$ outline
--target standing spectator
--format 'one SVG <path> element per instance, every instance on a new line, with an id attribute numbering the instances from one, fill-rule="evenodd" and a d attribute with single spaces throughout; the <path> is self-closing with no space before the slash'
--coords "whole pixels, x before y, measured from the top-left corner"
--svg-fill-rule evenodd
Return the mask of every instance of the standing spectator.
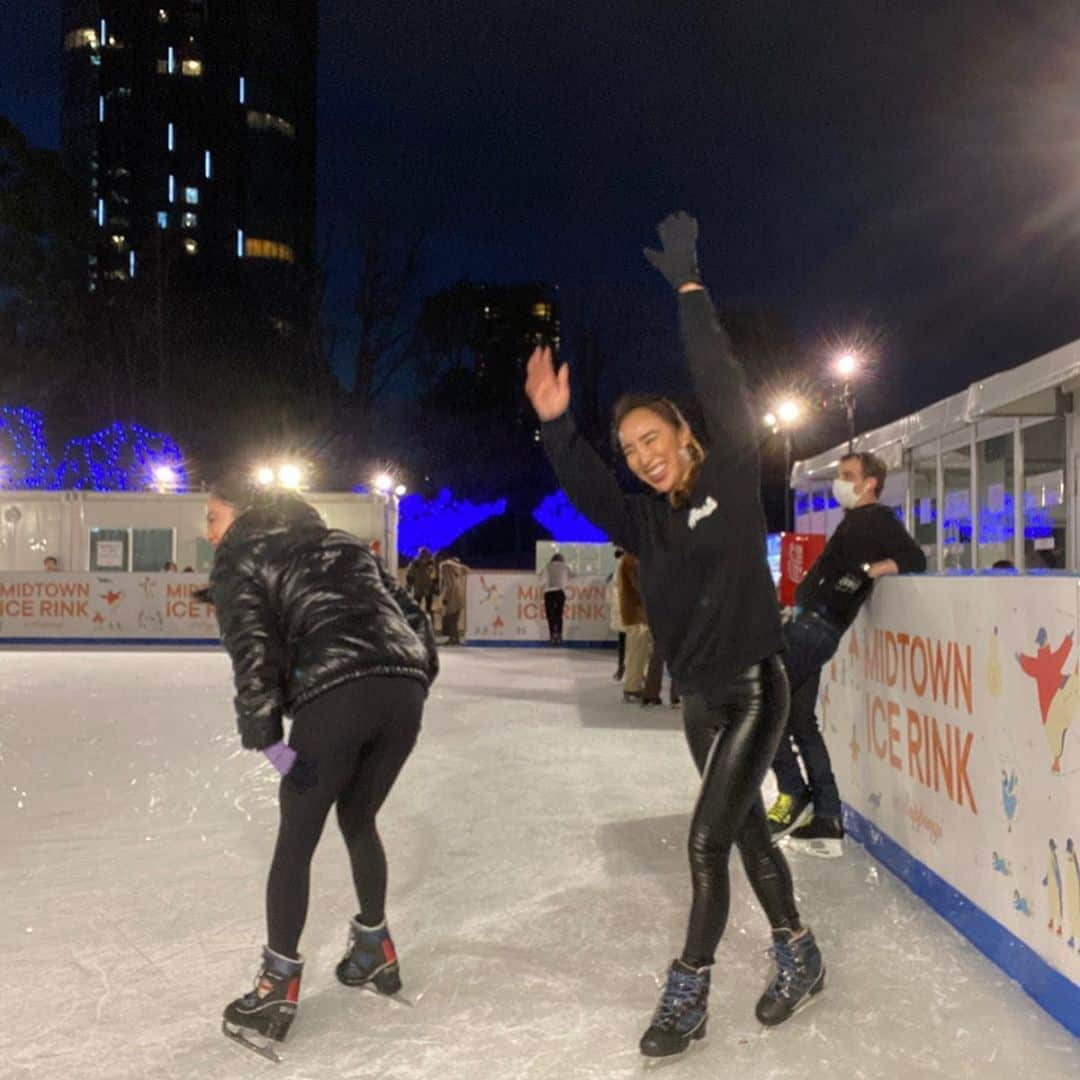
<path id="1" fill-rule="evenodd" d="M 437 570 L 431 551 L 422 546 L 409 566 L 406 577 L 406 584 L 417 603 L 431 617 L 434 601 L 438 588 Z"/>
<path id="2" fill-rule="evenodd" d="M 447 637 L 447 643 L 451 645 L 462 645 L 462 640 L 459 622 L 465 607 L 467 569 L 454 554 L 444 553 L 439 562 L 438 580 L 440 600 L 442 611 L 442 628 Z"/>
<path id="3" fill-rule="evenodd" d="M 606 597 L 609 608 L 609 624 L 612 630 L 616 632 L 618 636 L 617 670 L 613 677 L 614 681 L 621 682 L 625 673 L 626 634 L 620 610 L 618 589 L 615 581 L 618 569 L 618 562 L 623 556 L 624 552 L 617 547 L 614 552 L 616 560 L 616 568 L 608 577 L 606 587 Z"/>
<path id="4" fill-rule="evenodd" d="M 658 645 L 654 639 L 644 685 L 642 706 L 662 706 L 661 690 L 664 670 L 667 665 Z M 673 708 L 681 704 L 677 679 L 672 675 L 670 681 L 670 703 Z"/>
<path id="5" fill-rule="evenodd" d="M 46 572 L 59 572 L 59 564 L 57 558 L 52 556 L 47 556 L 44 560 L 43 567 Z"/>
<path id="6" fill-rule="evenodd" d="M 626 651 L 623 687 L 623 699 L 625 703 L 641 702 L 643 698 L 646 672 L 651 648 L 651 639 L 640 589 L 638 557 L 626 552 L 620 560 L 616 572 L 616 580 L 621 616 L 626 635 Z"/>
<path id="7" fill-rule="evenodd" d="M 547 565 L 539 574 L 544 583 L 545 614 L 549 630 L 549 640 L 551 644 L 557 646 L 562 644 L 563 632 L 563 619 L 566 597 L 566 586 L 573 573 L 562 554 L 556 551 Z"/>
<path id="8" fill-rule="evenodd" d="M 172 561 L 166 561 L 162 568 L 162 572 L 171 573 L 178 572 L 178 565 Z"/>

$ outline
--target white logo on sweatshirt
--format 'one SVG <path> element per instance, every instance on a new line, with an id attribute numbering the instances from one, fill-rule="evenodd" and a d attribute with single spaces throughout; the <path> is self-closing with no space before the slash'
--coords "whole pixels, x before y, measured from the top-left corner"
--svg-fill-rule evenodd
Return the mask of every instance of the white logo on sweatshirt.
<path id="1" fill-rule="evenodd" d="M 688 528 L 693 529 L 697 523 L 713 514 L 718 508 L 718 504 L 712 496 L 708 496 L 701 507 L 693 508 L 689 511 L 688 520 Z"/>

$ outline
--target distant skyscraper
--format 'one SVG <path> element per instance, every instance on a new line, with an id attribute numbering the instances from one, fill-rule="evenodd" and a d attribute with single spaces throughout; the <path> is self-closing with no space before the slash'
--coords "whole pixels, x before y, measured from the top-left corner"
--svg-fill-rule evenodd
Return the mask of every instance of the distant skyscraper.
<path id="1" fill-rule="evenodd" d="M 316 0 L 64 0 L 62 10 L 63 87 L 62 152 L 86 190 L 86 211 L 96 225 L 95 249 L 88 253 L 88 288 L 108 295 L 130 289 L 132 280 L 150 273 L 169 299 L 188 290 L 239 293 L 287 334 L 307 320 L 313 251 L 315 162 Z"/>

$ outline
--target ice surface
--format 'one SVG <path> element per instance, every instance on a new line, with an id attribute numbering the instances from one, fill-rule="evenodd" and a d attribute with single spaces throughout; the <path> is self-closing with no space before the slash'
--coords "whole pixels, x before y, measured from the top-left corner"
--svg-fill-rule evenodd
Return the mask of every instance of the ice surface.
<path id="1" fill-rule="evenodd" d="M 128 1080 L 357 1077 L 492 1080 L 643 1077 L 659 1068 L 670 1078 L 1068 1077 L 1080 1075 L 1078 1042 L 857 846 L 837 861 L 790 855 L 802 911 L 820 939 L 830 976 L 815 1006 L 768 1033 L 752 1017 L 768 973 L 766 926 L 735 859 L 732 918 L 714 973 L 709 1036 L 681 1058 L 650 1066 L 638 1054 L 637 1041 L 655 1005 L 659 977 L 678 948 L 690 897 L 684 845 L 696 780 L 675 714 L 619 704 L 610 654 L 469 649 L 444 652 L 444 674 L 430 699 L 421 741 L 380 819 L 391 866 L 389 915 L 412 1008 L 338 985 L 333 974 L 353 908 L 344 849 L 331 819 L 315 862 L 300 1015 L 275 1067 L 226 1041 L 218 1030 L 222 1006 L 249 987 L 263 936 L 263 886 L 276 825 L 275 776 L 259 755 L 241 751 L 233 729 L 227 661 L 221 653 L 6 652 L 0 664 L 0 872 L 3 1020 L 0 1024 L 0 1077 Z"/>

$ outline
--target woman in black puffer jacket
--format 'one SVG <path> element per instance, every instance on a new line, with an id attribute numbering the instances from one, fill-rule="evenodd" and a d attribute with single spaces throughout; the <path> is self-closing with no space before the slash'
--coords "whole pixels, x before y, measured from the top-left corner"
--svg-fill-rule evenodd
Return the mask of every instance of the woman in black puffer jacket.
<path id="1" fill-rule="evenodd" d="M 430 621 L 359 539 L 327 527 L 313 507 L 292 495 L 256 493 L 237 485 L 215 487 L 208 504 L 207 536 L 217 549 L 208 588 L 234 671 L 237 719 L 243 746 L 262 751 L 281 774 L 279 831 L 267 887 L 268 942 L 254 990 L 226 1007 L 225 1033 L 253 1046 L 250 1033 L 282 1040 L 295 1016 L 302 965 L 298 947 L 308 905 L 310 862 L 333 805 L 349 852 L 360 912 L 351 922 L 347 951 L 336 972 L 341 982 L 394 994 L 401 986 L 395 950 L 385 922 L 386 860 L 375 824 L 376 815 L 416 742 L 426 693 L 439 668 Z M 283 740 L 283 715 L 294 718 L 288 743 Z"/>

